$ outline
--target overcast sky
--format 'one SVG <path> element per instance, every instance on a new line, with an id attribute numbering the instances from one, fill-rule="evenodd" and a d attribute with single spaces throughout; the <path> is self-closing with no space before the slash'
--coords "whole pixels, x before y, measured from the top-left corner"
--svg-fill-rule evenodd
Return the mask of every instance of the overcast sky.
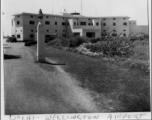
<path id="1" fill-rule="evenodd" d="M 140 25 L 146 25 L 148 24 L 147 19 L 147 0 L 2 0 L 2 12 L 4 12 L 3 18 L 2 16 L 4 23 L 2 27 L 4 27 L 4 34 L 7 35 L 11 35 L 11 19 L 13 14 L 18 13 L 25 12 L 34 13 L 38 13 L 39 9 L 42 9 L 43 13 L 56 14 L 60 14 L 65 11 L 63 10 L 65 9 L 67 13 L 76 12 L 81 12 L 81 1 L 82 3 L 82 15 L 87 16 L 98 16 L 96 17 L 105 16 L 129 16 L 131 20 L 137 20 L 137 24 Z"/>

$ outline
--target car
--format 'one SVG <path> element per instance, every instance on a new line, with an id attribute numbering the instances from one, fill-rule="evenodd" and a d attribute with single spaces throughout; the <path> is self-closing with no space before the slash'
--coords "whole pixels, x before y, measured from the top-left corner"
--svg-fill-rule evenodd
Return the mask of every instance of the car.
<path id="1" fill-rule="evenodd" d="M 7 42 L 17 42 L 17 40 L 15 36 L 11 36 L 13 37 L 8 37 L 6 41 Z"/>

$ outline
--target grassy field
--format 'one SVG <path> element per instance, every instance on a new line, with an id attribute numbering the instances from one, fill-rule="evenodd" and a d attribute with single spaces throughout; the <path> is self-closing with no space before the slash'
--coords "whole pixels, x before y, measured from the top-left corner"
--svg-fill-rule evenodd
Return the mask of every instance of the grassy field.
<path id="1" fill-rule="evenodd" d="M 111 111 L 116 112 L 127 112 L 146 111 L 150 111 L 150 78 L 149 74 L 144 73 L 144 72 L 137 69 L 133 69 L 127 66 L 122 66 L 115 64 L 110 64 L 106 61 L 105 61 L 100 58 L 94 58 L 87 56 L 81 55 L 77 53 L 70 52 L 54 48 L 47 46 L 46 55 L 49 58 L 56 61 L 56 62 L 65 63 L 66 65 L 61 67 L 64 67 L 65 71 L 69 73 L 79 81 L 81 87 L 85 89 L 89 89 L 91 92 L 91 94 L 98 106 L 107 110 L 107 112 Z M 137 54 L 130 59 L 139 59 L 138 57 L 146 59 L 148 59 L 147 46 L 146 48 L 141 45 L 137 45 L 139 46 L 136 46 L 135 50 Z M 35 46 L 31 47 L 36 50 Z M 144 53 L 140 53 L 141 50 L 141 52 L 145 51 Z M 144 56 L 147 55 L 147 57 Z M 43 68 L 46 69 L 48 68 Z"/>

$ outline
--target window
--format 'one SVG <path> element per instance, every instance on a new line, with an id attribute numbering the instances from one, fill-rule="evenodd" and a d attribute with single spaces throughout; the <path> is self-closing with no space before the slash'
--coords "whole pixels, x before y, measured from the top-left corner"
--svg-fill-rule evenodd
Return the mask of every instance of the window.
<path id="1" fill-rule="evenodd" d="M 80 25 L 86 25 L 86 22 L 80 22 Z"/>
<path id="2" fill-rule="evenodd" d="M 46 26 L 47 25 L 50 25 L 50 21 L 45 21 Z"/>
<path id="3" fill-rule="evenodd" d="M 115 31 L 117 30 L 112 30 Z"/>
<path id="4" fill-rule="evenodd" d="M 49 16 L 46 16 L 46 18 L 49 18 Z"/>
<path id="5" fill-rule="evenodd" d="M 97 26 L 100 24 L 97 22 L 96 25 Z"/>
<path id="6" fill-rule="evenodd" d="M 115 33 L 113 33 L 112 36 L 117 36 L 117 34 Z"/>
<path id="7" fill-rule="evenodd" d="M 20 17 L 19 15 L 18 17 Z"/>
<path id="8" fill-rule="evenodd" d="M 63 17 L 63 19 L 64 19 L 64 18 Z"/>
<path id="9" fill-rule="evenodd" d="M 30 17 L 33 18 L 33 16 Z"/>
<path id="10" fill-rule="evenodd" d="M 127 23 L 125 22 L 124 21 L 123 25 L 127 26 Z"/>
<path id="11" fill-rule="evenodd" d="M 122 19 L 126 20 L 126 18 L 124 18 Z"/>
<path id="12" fill-rule="evenodd" d="M 17 21 L 17 25 L 21 24 L 20 23 L 20 21 Z"/>
<path id="13" fill-rule="evenodd" d="M 74 22 L 74 25 L 76 25 L 76 22 Z"/>
<path id="14" fill-rule="evenodd" d="M 103 20 L 106 20 L 106 18 L 103 18 Z"/>
<path id="15" fill-rule="evenodd" d="M 30 38 L 34 38 L 34 35 L 32 34 L 30 34 Z"/>
<path id="16" fill-rule="evenodd" d="M 30 31 L 33 32 L 33 30 Z"/>
<path id="17" fill-rule="evenodd" d="M 29 24 L 34 25 L 36 23 L 33 21 L 29 21 Z"/>
<path id="18" fill-rule="evenodd" d="M 22 33 L 22 30 L 21 31 Z"/>
<path id="19" fill-rule="evenodd" d="M 47 30 L 45 31 L 49 32 L 49 30 Z"/>
<path id="20" fill-rule="evenodd" d="M 17 35 L 17 38 L 20 38 L 20 35 Z"/>
<path id="21" fill-rule="evenodd" d="M 90 20 L 89 18 L 88 20 Z"/>
<path id="22" fill-rule="evenodd" d="M 63 27 L 65 24 L 65 22 L 62 22 Z"/>
<path id="23" fill-rule="evenodd" d="M 16 31 L 17 33 L 17 30 Z"/>
<path id="24" fill-rule="evenodd" d="M 126 35 L 124 32 L 123 36 L 127 36 Z"/>
<path id="25" fill-rule="evenodd" d="M 102 30 L 105 32 L 107 30 Z"/>
<path id="26" fill-rule="evenodd" d="M 115 18 L 112 19 L 115 20 Z"/>
<path id="27" fill-rule="evenodd" d="M 136 24 L 135 22 L 134 24 Z"/>
<path id="28" fill-rule="evenodd" d="M 103 26 L 106 26 L 106 23 L 103 23 Z"/>
<path id="29" fill-rule="evenodd" d="M 67 22 L 67 25 L 69 25 L 69 22 Z"/>
<path id="30" fill-rule="evenodd" d="M 62 34 L 62 37 L 66 37 L 66 35 L 64 34 Z"/>
<path id="31" fill-rule="evenodd" d="M 57 25 L 57 22 L 55 22 L 55 25 Z"/>
<path id="32" fill-rule="evenodd" d="M 91 25 L 89 22 L 88 25 Z"/>
<path id="33" fill-rule="evenodd" d="M 77 25 L 79 25 L 78 22 Z"/>
<path id="34" fill-rule="evenodd" d="M 57 32 L 57 30 L 54 31 Z"/>
<path id="35" fill-rule="evenodd" d="M 65 32 L 65 30 L 62 31 Z"/>
<path id="36" fill-rule="evenodd" d="M 113 26 L 117 25 L 115 24 L 117 23 L 113 23 Z"/>
<path id="37" fill-rule="evenodd" d="M 127 30 L 122 30 L 125 31 Z"/>

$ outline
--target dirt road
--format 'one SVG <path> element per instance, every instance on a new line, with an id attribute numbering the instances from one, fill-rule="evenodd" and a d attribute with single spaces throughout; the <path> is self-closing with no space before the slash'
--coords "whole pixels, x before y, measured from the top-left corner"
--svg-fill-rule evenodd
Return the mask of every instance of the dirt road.
<path id="1" fill-rule="evenodd" d="M 4 73 L 5 81 L 4 79 L 5 103 L 5 114 L 31 114 L 64 113 L 82 113 L 97 112 L 99 111 L 96 106 L 91 97 L 90 96 L 89 91 L 83 89 L 78 85 L 79 83 L 72 76 L 65 72 L 61 65 L 46 65 L 49 66 L 49 70 L 45 70 L 41 67 L 42 63 L 36 63 L 33 56 L 29 51 L 27 47 L 24 47 L 23 43 L 9 43 L 5 49 L 5 55 L 7 55 L 4 61 Z"/>

